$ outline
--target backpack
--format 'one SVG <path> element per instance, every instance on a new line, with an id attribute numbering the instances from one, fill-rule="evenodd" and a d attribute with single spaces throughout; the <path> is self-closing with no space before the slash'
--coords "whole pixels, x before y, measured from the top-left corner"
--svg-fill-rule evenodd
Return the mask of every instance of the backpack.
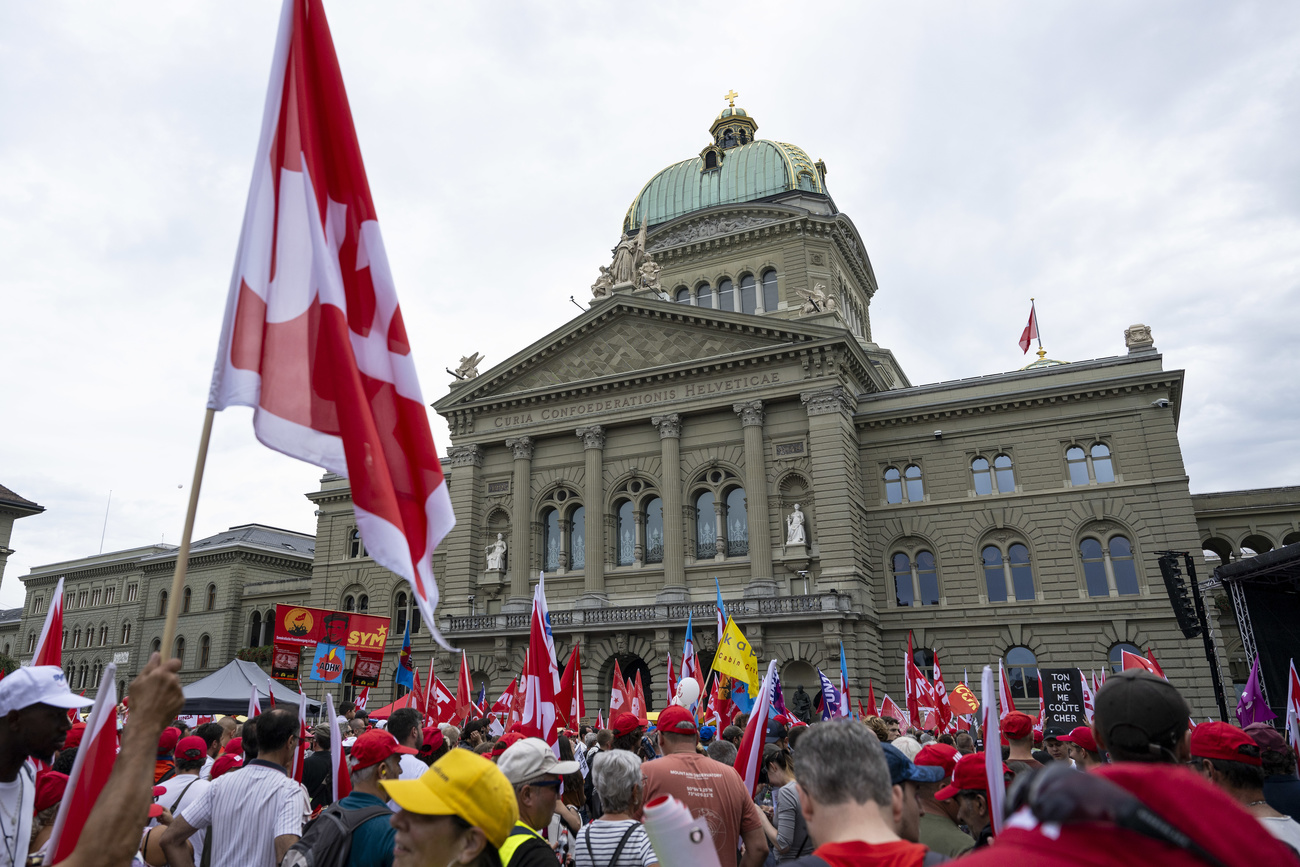
<path id="1" fill-rule="evenodd" d="M 353 832 L 365 822 L 378 816 L 391 815 L 391 810 L 386 804 L 351 810 L 342 808 L 337 804 L 332 804 L 321 812 L 317 818 L 308 824 L 301 838 L 289 849 L 281 863 L 283 867 L 346 867 L 349 860 Z"/>

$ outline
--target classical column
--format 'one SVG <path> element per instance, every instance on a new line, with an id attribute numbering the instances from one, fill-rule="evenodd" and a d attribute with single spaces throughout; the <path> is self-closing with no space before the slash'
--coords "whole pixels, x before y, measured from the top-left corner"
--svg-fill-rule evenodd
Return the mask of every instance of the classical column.
<path id="1" fill-rule="evenodd" d="M 454 512 L 462 517 L 448 536 L 447 556 L 441 576 L 444 583 L 444 609 L 449 605 L 459 608 L 477 590 L 478 578 L 484 571 L 483 548 L 477 544 L 482 527 L 477 523 L 481 511 L 476 507 L 482 496 L 480 477 L 484 454 L 482 447 L 476 444 L 451 446 L 441 462 L 449 480 L 448 486 Z"/>
<path id="2" fill-rule="evenodd" d="M 576 429 L 576 435 L 583 440 L 585 456 L 585 482 L 584 489 L 586 548 L 584 594 L 574 607 L 604 607 L 609 604 L 605 593 L 604 572 L 606 552 L 604 542 L 603 451 L 605 441 L 605 430 L 600 424 Z"/>
<path id="3" fill-rule="evenodd" d="M 661 494 L 663 505 L 664 545 L 664 586 L 657 598 L 659 603 L 686 602 L 689 598 L 684 572 L 684 545 L 681 479 L 680 474 L 680 444 L 681 418 L 678 413 L 651 418 L 661 437 Z"/>
<path id="4" fill-rule="evenodd" d="M 507 556 L 510 574 L 510 597 L 503 606 L 503 613 L 527 610 L 531 603 L 529 583 L 531 528 L 531 464 L 535 442 L 532 437 L 522 436 L 505 440 L 506 446 L 512 450 L 513 458 L 511 545 Z"/>
<path id="5" fill-rule="evenodd" d="M 773 576 L 769 532 L 769 514 L 762 426 L 764 417 L 761 400 L 733 404 L 733 410 L 740 416 L 743 428 L 748 532 L 749 538 L 748 545 L 752 576 L 745 592 L 747 596 L 774 596 L 777 592 L 777 585 Z"/>

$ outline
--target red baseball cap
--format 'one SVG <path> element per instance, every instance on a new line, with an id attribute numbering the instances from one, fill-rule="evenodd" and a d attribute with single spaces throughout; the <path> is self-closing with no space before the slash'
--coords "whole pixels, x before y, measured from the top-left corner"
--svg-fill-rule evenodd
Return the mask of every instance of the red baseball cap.
<path id="1" fill-rule="evenodd" d="M 616 736 L 623 736 L 631 733 L 638 728 L 646 728 L 648 725 L 648 720 L 643 718 L 639 718 L 632 714 L 627 712 L 622 712 L 611 721 L 611 728 Z"/>
<path id="2" fill-rule="evenodd" d="M 173 752 L 180 738 L 180 731 L 172 727 L 167 727 L 162 730 L 159 740 L 157 753 L 160 755 L 169 754 Z"/>
<path id="3" fill-rule="evenodd" d="M 222 755 L 235 755 L 242 756 L 243 751 L 242 740 L 241 736 L 231 739 L 222 750 Z"/>
<path id="4" fill-rule="evenodd" d="M 938 767 L 943 769 L 946 777 L 951 777 L 960 755 L 957 749 L 950 745 L 939 743 L 931 743 L 923 747 L 912 760 L 914 764 Z"/>
<path id="5" fill-rule="evenodd" d="M 209 779 L 215 780 L 226 772 L 241 768 L 243 763 L 243 759 L 242 755 L 227 752 L 215 760 L 211 770 Z"/>
<path id="6" fill-rule="evenodd" d="M 1211 722 L 1199 725 L 1192 731 L 1190 745 L 1191 753 L 1194 757 L 1232 761 L 1258 766 L 1262 766 L 1261 750 L 1252 737 L 1241 729 L 1224 722 Z"/>
<path id="7" fill-rule="evenodd" d="M 1089 752 L 1096 753 L 1100 752 L 1091 728 L 1087 726 L 1078 726 L 1072 730 L 1069 734 L 1057 736 L 1057 739 L 1062 742 L 1072 743 Z"/>
<path id="8" fill-rule="evenodd" d="M 64 749 L 78 747 L 82 741 L 87 724 L 83 722 L 74 722 L 65 739 L 64 745 Z"/>
<path id="9" fill-rule="evenodd" d="M 1025 713 L 1017 711 L 1011 711 L 1001 720 L 1001 731 L 1010 739 L 1020 740 L 1029 736 L 1033 729 L 1033 719 Z"/>
<path id="10" fill-rule="evenodd" d="M 423 733 L 422 745 L 419 751 L 420 754 L 431 754 L 440 749 L 445 745 L 445 739 L 440 729 L 436 727 L 424 728 Z"/>
<path id="11" fill-rule="evenodd" d="M 489 754 L 489 758 L 494 762 L 498 758 L 511 746 L 519 741 L 526 739 L 526 735 L 519 731 L 510 731 L 505 734 L 498 740 Z"/>
<path id="12" fill-rule="evenodd" d="M 38 813 L 61 802 L 67 785 L 68 775 L 50 770 L 43 770 L 37 773 L 35 784 L 35 791 L 34 812 Z"/>
<path id="13" fill-rule="evenodd" d="M 385 730 L 371 729 L 357 737 L 351 747 L 349 758 L 349 770 L 355 771 L 379 764 L 394 754 L 418 754 L 418 749 L 401 746 L 393 735 Z"/>
<path id="14" fill-rule="evenodd" d="M 947 800 L 966 790 L 988 791 L 988 784 L 985 766 L 985 752 L 978 752 L 960 757 L 957 761 L 952 774 L 952 782 L 935 793 L 935 798 L 939 800 Z M 1003 762 L 1003 774 L 1011 774 L 1010 768 Z"/>
<path id="15" fill-rule="evenodd" d="M 698 730 L 695 719 L 687 709 L 678 705 L 671 705 L 659 714 L 656 723 L 657 731 L 675 734 L 697 734 Z"/>
<path id="16" fill-rule="evenodd" d="M 179 741 L 175 747 L 175 756 L 177 760 L 195 761 L 206 756 L 207 750 L 207 744 L 202 737 L 195 736 L 187 736 Z"/>

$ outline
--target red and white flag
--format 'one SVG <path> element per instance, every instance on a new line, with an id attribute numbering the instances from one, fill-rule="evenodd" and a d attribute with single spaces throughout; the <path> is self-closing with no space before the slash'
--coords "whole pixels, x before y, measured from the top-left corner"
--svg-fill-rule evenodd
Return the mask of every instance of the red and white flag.
<path id="1" fill-rule="evenodd" d="M 1146 652 L 1146 656 L 1152 667 L 1153 672 L 1159 676 L 1167 680 L 1167 678 L 1161 667 L 1155 657 L 1152 650 L 1149 648 Z"/>
<path id="2" fill-rule="evenodd" d="M 905 697 L 912 726 L 921 729 L 923 721 L 922 708 L 935 708 L 936 702 L 933 687 L 915 663 L 913 652 L 912 635 L 909 631 L 907 650 L 905 660 Z"/>
<path id="3" fill-rule="evenodd" d="M 307 701 L 300 684 L 300 702 L 298 708 L 298 717 L 300 730 L 298 746 L 293 757 L 293 765 L 289 774 L 298 782 L 302 783 L 302 776 L 305 764 L 306 752 L 309 746 L 310 742 L 306 713 Z"/>
<path id="4" fill-rule="evenodd" d="M 1122 669 L 1126 670 L 1134 668 L 1138 668 L 1143 669 L 1155 675 L 1163 677 L 1163 673 L 1157 670 L 1157 667 L 1148 659 L 1125 650 L 1121 650 Z"/>
<path id="5" fill-rule="evenodd" d="M 1090 725 L 1092 723 L 1095 705 L 1094 692 L 1089 683 L 1089 679 L 1080 668 L 1079 672 L 1082 683 L 1082 693 L 1085 719 Z"/>
<path id="6" fill-rule="evenodd" d="M 602 708 L 598 709 L 595 721 L 595 727 L 598 731 L 603 730 L 606 726 Z"/>
<path id="7" fill-rule="evenodd" d="M 940 733 L 946 733 L 952 730 L 954 716 L 948 699 L 937 652 L 936 651 L 933 666 L 933 689 L 936 706 L 937 720 Z"/>
<path id="8" fill-rule="evenodd" d="M 471 715 L 473 708 L 473 687 L 465 651 L 462 650 L 456 695 L 456 702 L 454 712 L 454 718 L 462 722 Z"/>
<path id="9" fill-rule="evenodd" d="M 1000 710 L 999 721 L 1009 713 L 1016 710 L 1013 698 L 1005 676 L 1005 671 L 1001 659 L 999 659 L 998 677 Z"/>
<path id="10" fill-rule="evenodd" d="M 1284 716 L 1285 726 L 1285 735 L 1293 752 L 1300 756 L 1300 676 L 1298 676 L 1294 659 L 1290 659 L 1288 676 L 1288 691 Z"/>
<path id="11" fill-rule="evenodd" d="M 904 713 L 888 695 L 884 693 L 881 703 L 879 716 L 883 717 L 890 717 L 896 720 L 901 724 L 907 720 L 907 716 Z"/>
<path id="12" fill-rule="evenodd" d="M 356 708 L 360 710 L 364 710 L 368 701 L 369 686 L 362 688 L 355 701 Z"/>
<path id="13" fill-rule="evenodd" d="M 615 659 L 611 689 L 610 708 L 610 716 L 611 722 L 619 714 L 627 711 L 630 705 L 626 684 L 622 676 L 618 662 Z"/>
<path id="14" fill-rule="evenodd" d="M 490 713 L 501 715 L 508 718 L 514 706 L 518 679 L 514 678 L 506 688 L 501 695 L 491 706 Z"/>
<path id="15" fill-rule="evenodd" d="M 63 615 L 64 597 L 64 578 L 60 577 L 57 583 L 40 633 L 39 633 L 30 665 L 50 665 L 62 668 Z"/>
<path id="16" fill-rule="evenodd" d="M 677 678 L 674 669 L 674 662 L 672 654 L 668 652 L 667 659 L 666 698 L 666 702 L 665 707 L 671 704 L 675 695 L 677 687 Z"/>
<path id="17" fill-rule="evenodd" d="M 1039 699 L 1038 715 L 1033 725 L 1033 731 L 1039 735 L 1044 735 L 1045 711 L 1045 699 L 1041 676 L 1041 672 L 1037 676 Z"/>
<path id="18" fill-rule="evenodd" d="M 759 773 L 761 769 L 761 758 L 764 748 L 769 716 L 768 712 L 777 675 L 777 662 L 773 659 L 762 682 L 759 694 L 755 702 L 734 762 L 734 768 L 741 777 L 752 798 L 756 795 L 759 784 Z"/>
<path id="19" fill-rule="evenodd" d="M 1000 720 L 1009 710 L 999 707 L 999 696 L 995 689 L 991 666 L 984 666 L 981 682 L 981 705 L 983 735 L 985 746 L 985 768 L 987 784 L 987 796 L 994 832 L 1000 834 L 1003 824 L 1003 805 L 1006 794 L 1001 750 L 996 746 L 1001 743 Z M 1005 687 L 998 687 L 999 692 Z"/>
<path id="20" fill-rule="evenodd" d="M 585 715 L 585 700 L 583 692 L 580 651 L 576 644 L 572 650 L 562 678 L 559 699 L 560 709 L 566 725 L 576 728 Z"/>
<path id="21" fill-rule="evenodd" d="M 48 846 L 50 863 L 61 863 L 72 855 L 92 809 L 112 773 L 118 750 L 117 716 L 116 665 L 110 662 L 104 670 L 92 708 L 91 717 L 74 761 L 54 823 Z"/>
<path id="22" fill-rule="evenodd" d="M 635 684 L 630 702 L 632 715 L 644 719 L 649 708 L 646 702 L 643 684 L 639 668 L 636 673 Z"/>
<path id="23" fill-rule="evenodd" d="M 251 687 L 251 692 L 248 709 L 246 715 L 246 719 L 250 720 L 260 715 L 260 704 L 258 691 L 255 685 Z"/>
<path id="24" fill-rule="evenodd" d="M 367 552 L 375 561 L 409 581 L 426 624 L 439 644 L 448 647 L 436 627 L 437 586 L 431 568 L 431 552 L 455 523 L 451 503 L 436 451 L 329 27 L 320 0 L 284 0 L 259 144 L 208 403 L 214 411 L 237 405 L 254 407 L 254 432 L 264 445 L 349 478 L 357 521 Z"/>
<path id="25" fill-rule="evenodd" d="M 332 788 L 333 802 L 336 803 L 351 792 L 350 772 L 342 750 L 337 746 L 330 750 Z M 330 735 L 330 744 L 335 745 L 342 745 L 342 739 L 338 723 L 338 717 L 333 698 L 331 693 L 326 693 L 326 705 Z"/>
<path id="26" fill-rule="evenodd" d="M 1019 345 L 1022 350 L 1022 354 L 1027 353 L 1033 340 L 1039 337 L 1035 308 L 1031 299 L 1031 311 L 1027 325 L 1025 327 L 1019 340 Z"/>
<path id="27" fill-rule="evenodd" d="M 455 710 L 455 701 L 449 688 L 435 675 L 428 691 L 429 701 L 432 707 L 432 720 L 437 723 L 443 723 L 453 721 Z"/>
<path id="28" fill-rule="evenodd" d="M 526 693 L 520 728 L 526 736 L 540 738 L 558 750 L 559 725 L 557 711 L 557 697 L 560 691 L 560 674 L 555 656 L 544 590 L 544 572 L 535 589 L 531 615 L 528 657 L 524 674 Z"/>

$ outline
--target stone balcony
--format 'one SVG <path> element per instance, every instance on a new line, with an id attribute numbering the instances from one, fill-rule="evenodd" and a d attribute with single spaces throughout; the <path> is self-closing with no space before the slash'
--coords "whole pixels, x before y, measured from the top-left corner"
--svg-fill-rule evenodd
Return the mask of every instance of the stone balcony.
<path id="1" fill-rule="evenodd" d="M 685 626 L 690 616 L 700 628 L 712 629 L 716 621 L 715 602 L 650 604 L 631 606 L 565 610 L 551 609 L 549 613 L 552 628 L 558 632 L 625 630 L 638 627 L 643 628 Z M 726 602 L 727 612 L 739 623 L 779 618 L 783 620 L 818 620 L 830 617 L 843 617 L 852 615 L 851 597 L 832 590 L 825 593 L 764 598 L 739 599 Z M 453 615 L 440 618 L 443 634 L 463 637 L 527 634 L 529 627 L 530 612 L 460 616 Z"/>

